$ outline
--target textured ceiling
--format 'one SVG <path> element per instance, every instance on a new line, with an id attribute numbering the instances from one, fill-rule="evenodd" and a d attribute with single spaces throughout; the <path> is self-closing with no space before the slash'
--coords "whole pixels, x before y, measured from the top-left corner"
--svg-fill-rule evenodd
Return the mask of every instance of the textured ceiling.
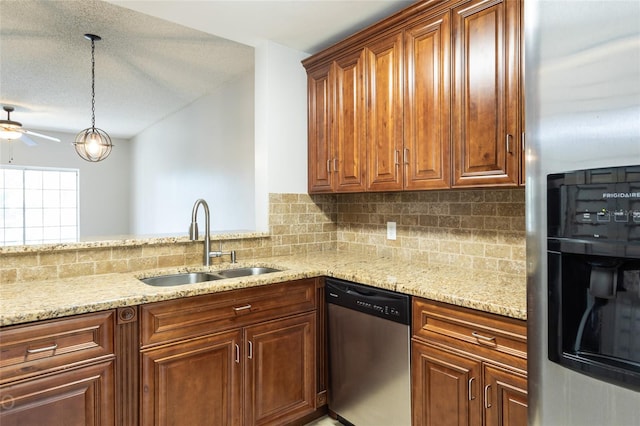
<path id="1" fill-rule="evenodd" d="M 0 104 L 15 106 L 12 120 L 21 121 L 26 129 L 59 131 L 75 133 L 91 125 L 91 45 L 82 34 L 93 33 L 103 37 L 96 44 L 96 127 L 104 129 L 113 137 L 129 138 L 165 116 L 182 108 L 240 73 L 253 70 L 253 47 L 264 40 L 270 40 L 297 50 L 313 53 L 407 5 L 408 0 L 296 1 L 202 1 L 166 0 L 162 1 L 26 0 L 0 0 Z"/>

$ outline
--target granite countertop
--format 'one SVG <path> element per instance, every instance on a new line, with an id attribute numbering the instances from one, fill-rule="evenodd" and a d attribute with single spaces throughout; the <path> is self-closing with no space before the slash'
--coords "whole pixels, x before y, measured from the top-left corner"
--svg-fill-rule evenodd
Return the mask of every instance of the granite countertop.
<path id="1" fill-rule="evenodd" d="M 327 276 L 348 280 L 430 299 L 519 319 L 526 319 L 526 277 L 495 272 L 481 272 L 444 265 L 427 265 L 383 258 L 377 258 L 333 252 L 329 253 L 318 252 L 305 255 L 265 258 L 249 262 L 227 263 L 209 267 L 188 267 L 127 273 L 97 275 L 55 280 L 20 282 L 0 285 L 0 326 L 4 326 L 177 298 L 218 292 L 311 277 Z M 170 273 L 211 271 L 245 266 L 264 266 L 276 268 L 283 271 L 268 274 L 171 287 L 152 287 L 137 279 Z"/>

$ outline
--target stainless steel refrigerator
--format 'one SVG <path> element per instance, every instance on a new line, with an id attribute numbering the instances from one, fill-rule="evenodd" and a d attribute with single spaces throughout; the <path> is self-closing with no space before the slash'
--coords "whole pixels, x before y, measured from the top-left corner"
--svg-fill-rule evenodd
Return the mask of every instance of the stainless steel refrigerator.
<path id="1" fill-rule="evenodd" d="M 635 190 L 594 191 L 597 203 L 608 206 L 596 211 L 577 204 L 585 185 L 597 182 L 599 172 L 633 174 L 640 162 L 640 1 L 607 1 L 525 0 L 526 159 L 527 245 L 528 280 L 529 424 L 534 425 L 640 425 L 640 392 L 636 383 L 611 380 L 577 367 L 570 368 L 553 360 L 557 334 L 567 332 L 569 320 L 554 314 L 556 307 L 551 299 L 553 291 L 550 285 L 554 259 L 549 239 L 563 225 L 549 224 L 557 217 L 550 213 L 552 198 L 563 205 L 562 219 L 570 217 L 578 246 L 584 242 L 584 256 L 589 258 L 584 267 L 565 263 L 562 276 L 580 280 L 584 274 L 586 296 L 576 296 L 590 299 L 592 313 L 607 304 L 624 278 L 629 289 L 638 287 L 633 264 L 637 232 L 640 220 L 640 206 L 632 197 L 639 195 Z M 621 261 L 613 266 L 597 262 L 599 247 L 609 244 L 608 237 L 593 229 L 604 229 L 600 220 L 609 220 L 620 229 L 631 230 L 619 247 Z M 574 183 L 557 185 L 565 192 L 553 192 L 550 174 Z M 627 368 L 640 368 L 640 350 L 628 357 Z M 593 319 L 585 313 L 577 328 L 583 334 Z M 640 321 L 631 331 L 631 343 L 640 343 Z M 578 351 L 579 341 L 564 352 Z M 617 373 L 627 367 L 610 366 Z M 564 304 L 574 300 L 565 293 Z M 607 204 L 615 197 L 621 204 Z M 567 242 L 563 235 L 554 242 Z M 625 271 L 615 269 L 623 262 Z M 613 352 L 609 359 L 619 355 Z M 616 222 L 627 220 L 624 225 Z"/>

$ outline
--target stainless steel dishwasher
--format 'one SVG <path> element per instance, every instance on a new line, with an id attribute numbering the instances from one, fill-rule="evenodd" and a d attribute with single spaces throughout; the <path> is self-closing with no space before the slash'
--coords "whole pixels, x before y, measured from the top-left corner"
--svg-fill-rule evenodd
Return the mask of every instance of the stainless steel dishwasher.
<path id="1" fill-rule="evenodd" d="M 341 423 L 359 426 L 411 426 L 410 365 L 410 296 L 346 281 L 328 278 L 326 282 L 326 296 L 328 312 L 329 384 L 329 409 L 335 413 Z"/>

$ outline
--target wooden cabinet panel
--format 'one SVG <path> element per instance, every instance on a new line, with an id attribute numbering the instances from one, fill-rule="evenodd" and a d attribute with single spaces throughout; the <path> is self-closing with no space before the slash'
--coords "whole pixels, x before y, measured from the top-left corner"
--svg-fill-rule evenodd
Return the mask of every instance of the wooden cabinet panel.
<path id="1" fill-rule="evenodd" d="M 187 338 L 200 336 L 281 316 L 295 314 L 315 309 L 316 305 L 315 279 L 304 279 L 285 283 L 237 290 L 226 292 L 147 304 L 140 307 L 141 327 L 141 347 L 145 348 L 157 344 L 164 344 Z"/>
<path id="2" fill-rule="evenodd" d="M 481 413 L 481 365 L 479 361 L 460 356 L 420 343 L 412 342 L 412 364 L 413 426 L 455 426 L 480 425 L 482 420 Z"/>
<path id="3" fill-rule="evenodd" d="M 398 190 L 402 189 L 402 174 L 400 168 L 400 158 L 403 147 L 403 113 L 402 32 L 396 32 L 385 36 L 367 45 L 367 113 L 366 117 L 367 125 L 367 153 L 368 157 L 367 168 L 368 177 L 367 190 L 376 191 Z"/>
<path id="4" fill-rule="evenodd" d="M 523 110 L 523 71 L 522 0 L 474 0 L 460 2 L 420 2 L 344 41 L 303 61 L 309 76 L 309 192 L 386 191 L 436 189 L 460 187 L 516 186 L 524 183 Z M 325 153 L 325 126 L 331 126 L 334 141 L 344 145 L 343 153 Z M 362 128 L 366 124 L 366 153 L 359 153 Z M 335 67 L 338 77 L 329 75 L 328 91 L 325 77 L 331 67 Z M 342 184 L 326 183 L 338 173 L 343 179 Z M 327 104 L 320 100 L 321 96 L 329 97 L 328 119 L 324 112 Z M 337 87 L 335 103 L 331 98 L 332 84 Z M 366 187 L 360 186 L 362 173 L 366 175 Z M 367 84 L 362 97 L 360 88 L 363 81 Z M 344 142 L 356 141 L 351 146 Z M 359 106 L 364 98 L 364 108 Z"/>
<path id="5" fill-rule="evenodd" d="M 415 297 L 412 303 L 412 371 L 413 425 L 449 424 L 454 425 L 527 425 L 526 325 L 523 321 Z"/>
<path id="6" fill-rule="evenodd" d="M 451 179 L 450 156 L 450 30 L 450 12 L 446 11 L 440 15 L 420 22 L 405 30 L 405 66 L 406 70 L 404 108 L 404 150 L 403 154 L 404 172 L 404 188 L 408 190 L 449 188 Z"/>
<path id="7" fill-rule="evenodd" d="M 520 11 L 519 1 L 513 0 L 474 0 L 454 9 L 452 26 L 453 38 L 453 70 L 454 74 L 453 95 L 453 114 L 454 186 L 493 185 L 518 185 L 518 174 L 520 137 L 519 126 L 520 105 L 519 100 L 519 41 L 518 34 Z"/>
<path id="8" fill-rule="evenodd" d="M 142 385 L 141 410 L 141 425 L 241 425 L 241 381 L 240 350 L 241 334 L 240 330 L 235 330 L 149 350 L 141 354 Z"/>
<path id="9" fill-rule="evenodd" d="M 528 404 L 527 401 L 527 385 L 526 378 L 505 370 L 488 365 L 484 366 L 484 381 L 486 389 L 485 396 L 485 426 L 521 426 L 526 425 L 528 420 L 527 413 Z"/>
<path id="10" fill-rule="evenodd" d="M 337 59 L 334 64 L 335 76 L 335 109 L 332 116 L 334 156 L 332 160 L 334 172 L 337 174 L 336 179 L 335 190 L 339 192 L 356 192 L 365 190 L 365 182 L 364 167 L 366 160 L 365 91 L 365 58 L 363 48 L 355 52 Z"/>
<path id="11" fill-rule="evenodd" d="M 245 393 L 245 425 L 283 424 L 315 411 L 316 387 L 315 337 L 316 323 L 316 313 L 310 313 L 249 327 L 245 331 L 245 338 L 247 345 L 247 368 L 245 376 L 245 388 L 252 391 Z"/>
<path id="12" fill-rule="evenodd" d="M 519 320 L 500 316 L 461 307 L 457 307 L 444 303 L 415 298 L 413 304 L 413 310 L 412 331 L 413 335 L 428 342 L 433 342 L 458 348 L 473 353 L 477 356 L 512 364 L 526 372 L 527 345 L 526 340 L 526 322 Z"/>
<path id="13" fill-rule="evenodd" d="M 114 353 L 113 333 L 114 327 L 114 311 L 108 311 L 91 314 L 81 315 L 60 320 L 43 321 L 33 324 L 20 325 L 3 328 L 0 332 L 0 384 L 30 377 L 66 368 L 91 360 L 104 359 L 112 357 Z"/>
<path id="14" fill-rule="evenodd" d="M 195 297 L 141 306 L 141 425 L 175 424 L 226 425 L 288 424 L 313 413 L 316 408 L 316 397 L 322 392 L 317 387 L 316 296 L 323 294 L 317 290 L 321 282 L 314 278 Z"/>
<path id="15" fill-rule="evenodd" d="M 114 425 L 114 360 L 90 365 L 3 386 L 0 389 L 0 423 L 4 426 L 35 425 L 62 426 L 73 426 Z"/>
<path id="16" fill-rule="evenodd" d="M 331 65 L 327 64 L 308 73 L 308 138 L 309 142 L 308 165 L 308 188 L 310 193 L 330 192 L 333 188 L 332 171 L 331 171 L 333 156 L 331 142 L 331 102 L 332 98 L 329 77 Z"/>

